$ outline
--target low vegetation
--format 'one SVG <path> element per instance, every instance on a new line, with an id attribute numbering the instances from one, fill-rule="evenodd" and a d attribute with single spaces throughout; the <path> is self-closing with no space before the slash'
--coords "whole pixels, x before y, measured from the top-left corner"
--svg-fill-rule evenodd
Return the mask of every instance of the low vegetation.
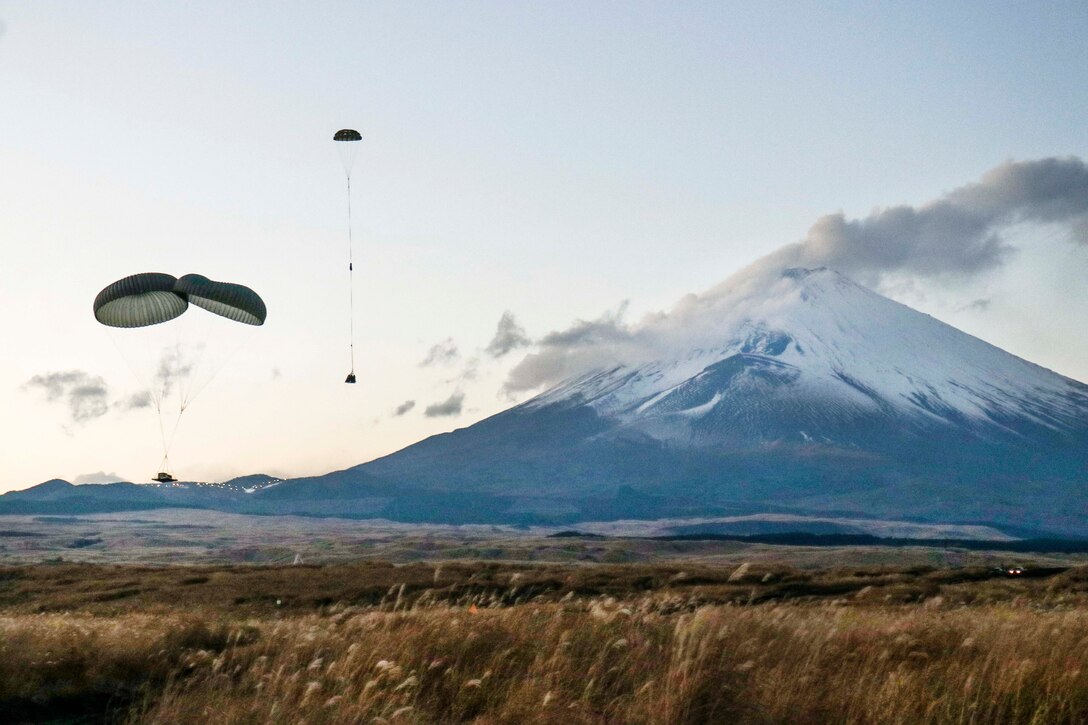
<path id="1" fill-rule="evenodd" d="M 825 723 L 1072 723 L 1088 721 L 1088 571 L 1079 568 L 1010 577 L 986 569 L 868 568 L 814 572 L 781 567 L 547 566 L 465 563 L 395 566 L 372 563 L 318 567 L 139 567 L 63 565 L 0 568 L 0 721 L 55 719 L 83 722 L 180 723 L 350 722 L 403 723 Z"/>

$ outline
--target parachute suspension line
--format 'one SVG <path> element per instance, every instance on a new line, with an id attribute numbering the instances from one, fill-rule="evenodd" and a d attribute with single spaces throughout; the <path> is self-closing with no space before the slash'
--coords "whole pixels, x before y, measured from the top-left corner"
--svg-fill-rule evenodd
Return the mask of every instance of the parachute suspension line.
<path id="1" fill-rule="evenodd" d="M 349 273 L 349 338 L 350 360 L 351 365 L 350 370 L 350 374 L 353 379 L 354 375 L 354 294 L 353 271 L 353 252 L 352 229 L 351 200 L 350 171 L 347 175 L 347 207 L 348 229 Z"/>
<path id="2" fill-rule="evenodd" d="M 196 358 L 187 363 L 190 372 L 182 377 L 179 392 L 179 417 L 189 406 L 203 388 L 211 379 L 201 385 L 197 377 L 202 368 L 202 363 L 211 338 L 212 324 L 210 317 L 201 327 L 201 331 L 196 347 Z M 218 371 L 213 369 L 213 374 Z"/>
<path id="3" fill-rule="evenodd" d="M 228 348 L 228 352 L 221 357 L 221 362 L 209 368 L 207 375 L 200 382 L 195 375 L 189 377 L 191 383 L 187 386 L 185 395 L 183 399 L 181 412 L 185 411 L 191 404 L 219 375 L 229 362 L 233 360 L 243 348 L 248 339 L 244 334 Z M 210 328 L 205 336 L 205 340 L 193 366 L 193 370 L 199 370 L 205 353 L 209 346 Z"/>
<path id="4" fill-rule="evenodd" d="M 122 360 L 136 379 L 141 387 L 142 391 L 147 393 L 149 399 L 154 400 L 154 390 L 152 386 L 141 372 L 137 368 L 122 349 L 113 331 L 107 328 L 108 337 Z"/>
<path id="5" fill-rule="evenodd" d="M 160 472 L 169 472 L 169 446 L 165 432 L 165 428 L 163 422 L 163 417 L 161 413 L 161 407 L 157 405 L 158 413 L 158 421 L 163 450 L 163 457 L 160 466 Z"/>
<path id="6" fill-rule="evenodd" d="M 171 449 L 179 427 L 183 410 L 179 410 L 169 437 L 164 437 L 164 456 L 163 460 L 165 465 L 169 466 L 169 452 Z M 174 473 L 168 468 L 162 468 L 161 470 L 168 473 Z M 161 424 L 161 416 L 160 419 L 160 428 Z"/>
<path id="7" fill-rule="evenodd" d="M 174 333 L 175 340 L 172 352 L 173 358 L 168 362 L 164 359 L 160 359 L 160 373 L 162 377 L 161 401 L 158 405 L 160 433 L 162 438 L 163 456 L 159 471 L 171 474 L 169 458 L 169 453 L 178 428 L 183 410 L 182 396 L 185 379 L 179 372 L 184 366 L 180 331 L 175 326 Z M 178 401 L 178 412 L 169 436 L 166 436 L 162 404 L 168 397 L 171 387 Z"/>
<path id="8" fill-rule="evenodd" d="M 142 389 L 147 395 L 156 412 L 164 456 L 160 464 L 160 471 L 169 471 L 170 465 L 168 455 L 169 446 L 163 421 L 163 415 L 164 389 L 159 388 L 154 379 L 148 380 L 132 362 L 121 346 L 111 330 L 108 336 L 123 361 L 137 380 Z M 143 345 L 147 352 L 151 350 L 150 346 Z"/>

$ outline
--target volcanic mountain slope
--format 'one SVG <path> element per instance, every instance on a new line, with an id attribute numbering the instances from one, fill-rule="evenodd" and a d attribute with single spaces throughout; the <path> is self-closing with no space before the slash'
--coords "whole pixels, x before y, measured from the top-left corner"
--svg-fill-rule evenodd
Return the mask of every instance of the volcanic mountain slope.
<path id="1" fill-rule="evenodd" d="M 526 404 L 529 409 L 579 401 L 627 429 L 685 446 L 731 449 L 785 442 L 883 448 L 893 441 L 937 438 L 971 444 L 1084 442 L 1088 428 L 1088 387 L 1028 362 L 856 284 L 840 274 L 822 268 L 814 270 L 789 269 L 764 295 L 716 302 L 718 307 L 729 306 L 729 319 L 688 348 L 662 359 L 599 371 L 561 385 Z"/>
<path id="2" fill-rule="evenodd" d="M 462 430 L 428 439 L 386 457 L 331 476 L 347 480 L 359 473 L 405 486 L 421 498 L 418 515 L 429 516 L 422 492 L 460 495 L 501 507 L 503 519 L 541 520 L 692 515 L 762 511 L 842 513 L 963 522 L 978 521 L 1027 524 L 1087 534 L 1088 386 L 1030 363 L 861 286 L 830 269 L 789 269 L 761 284 L 727 284 L 697 302 L 695 311 L 674 312 L 668 329 L 644 331 L 639 350 L 622 352 L 630 359 L 570 379 L 523 404 Z"/>

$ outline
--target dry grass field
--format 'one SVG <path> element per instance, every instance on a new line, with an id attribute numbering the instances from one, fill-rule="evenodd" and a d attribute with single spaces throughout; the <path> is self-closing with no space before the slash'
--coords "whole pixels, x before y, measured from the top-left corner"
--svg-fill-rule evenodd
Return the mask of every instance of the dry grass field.
<path id="1" fill-rule="evenodd" d="M 317 566 L 140 567 L 119 565 L 55 564 L 0 567 L 0 722 L 263 723 L 826 723 L 1075 723 L 1088 721 L 1088 569 L 1027 569 L 1028 577 L 1002 577 L 984 567 L 845 567 L 817 571 L 764 563 L 724 567 L 698 563 L 642 565 L 360 562 Z"/>
<path id="2" fill-rule="evenodd" d="M 822 569 L 844 565 L 923 565 L 950 567 L 999 564 L 1019 559 L 1007 552 L 923 546 L 901 548 L 884 546 L 784 546 L 720 540 L 664 540 L 651 538 L 671 529 L 658 522 L 628 521 L 578 525 L 582 529 L 607 536 L 569 538 L 552 536 L 559 528 L 523 528 L 490 525 L 456 526 L 284 516 L 249 516 L 199 510 L 167 509 L 152 511 L 72 516 L 0 516 L 0 564 L 31 564 L 58 560 L 105 564 L 291 564 L 299 558 L 307 563 L 331 563 L 373 560 L 400 563 L 423 561 L 474 560 L 522 562 L 605 563 L 701 562 L 734 567 L 744 562 L 790 563 L 801 568 Z M 1088 554 L 1034 554 L 1031 560 L 1051 564 L 1088 563 Z M 694 520 L 674 520 L 677 525 Z M 888 535 L 908 535 L 890 530 Z"/>

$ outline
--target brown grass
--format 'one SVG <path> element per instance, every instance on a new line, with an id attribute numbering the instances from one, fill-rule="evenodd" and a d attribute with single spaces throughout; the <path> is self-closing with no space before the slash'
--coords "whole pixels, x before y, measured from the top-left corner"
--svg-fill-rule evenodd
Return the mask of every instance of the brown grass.
<path id="1" fill-rule="evenodd" d="M 930 567 L 861 567 L 803 570 L 784 565 L 714 566 L 696 562 L 668 564 L 542 564 L 499 562 L 444 562 L 395 565 L 377 560 L 344 564 L 288 566 L 135 566 L 60 563 L 29 566 L 0 566 L 0 613 L 80 612 L 107 615 L 130 613 L 170 613 L 179 610 L 211 610 L 234 618 L 289 613 L 308 613 L 336 604 L 384 608 L 421 601 L 466 606 L 472 602 L 509 605 L 605 595 L 624 599 L 651 593 L 658 595 L 663 607 L 693 608 L 709 604 L 747 604 L 849 600 L 856 605 L 917 604 L 938 595 L 950 603 L 977 604 L 1006 602 L 1025 598 L 1048 605 L 1088 604 L 1088 566 L 1038 578 L 1008 579 L 980 566 L 945 569 Z"/>
<path id="2" fill-rule="evenodd" d="M 792 571 L 750 571 L 728 582 L 734 571 L 650 570 L 641 567 L 544 569 L 524 573 L 483 565 L 446 564 L 440 572 L 387 567 L 392 581 L 376 600 L 331 597 L 335 583 L 299 598 L 321 604 L 263 609 L 237 604 L 232 576 L 290 586 L 292 571 L 165 570 L 63 569 L 66 592 L 80 591 L 90 609 L 34 614 L 36 571 L 8 571 L 0 591 L 11 602 L 0 618 L 0 721 L 107 709 L 132 723 L 263 723 L 267 722 L 538 723 L 1075 723 L 1088 721 L 1088 609 L 1083 606 L 1084 571 L 1078 569 L 1037 581 L 990 580 L 982 572 L 913 570 L 834 571 L 802 576 Z M 178 592 L 226 579 L 226 592 L 218 601 L 206 591 L 199 605 L 139 599 L 143 594 L 110 601 L 95 599 L 104 593 L 147 587 L 146 581 L 171 576 Z M 298 569 L 296 585 L 320 586 L 324 569 Z M 527 586 L 555 579 L 559 584 L 524 599 Z M 53 597 L 41 579 L 43 602 Z"/>

